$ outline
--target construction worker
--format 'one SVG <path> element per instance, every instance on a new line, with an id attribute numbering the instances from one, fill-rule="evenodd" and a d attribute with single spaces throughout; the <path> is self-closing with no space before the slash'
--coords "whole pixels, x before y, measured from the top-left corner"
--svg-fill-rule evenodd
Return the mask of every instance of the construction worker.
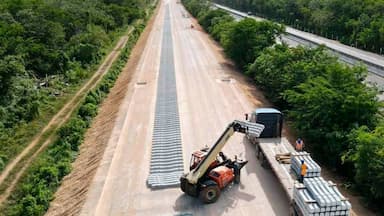
<path id="1" fill-rule="evenodd" d="M 304 147 L 304 143 L 302 139 L 300 138 L 299 137 L 296 141 L 296 146 L 295 147 L 296 151 L 301 152 L 299 151 L 303 151 Z"/>
<path id="2" fill-rule="evenodd" d="M 301 160 L 301 164 L 300 175 L 299 182 L 302 183 L 303 183 L 304 176 L 306 175 L 307 171 L 307 166 L 304 162 L 304 160 Z"/>

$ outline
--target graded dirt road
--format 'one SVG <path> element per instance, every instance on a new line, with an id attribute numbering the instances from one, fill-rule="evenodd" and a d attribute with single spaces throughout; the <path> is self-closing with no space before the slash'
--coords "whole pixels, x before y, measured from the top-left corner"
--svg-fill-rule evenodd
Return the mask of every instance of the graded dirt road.
<path id="1" fill-rule="evenodd" d="M 222 195 L 216 203 L 209 205 L 204 205 L 197 199 L 184 195 L 179 188 L 172 188 L 153 190 L 147 187 L 146 182 L 149 172 L 158 75 L 161 55 L 163 30 L 165 13 L 169 13 L 171 25 L 174 58 L 183 151 L 184 166 L 187 171 L 191 152 L 207 145 L 212 145 L 230 122 L 236 119 L 243 119 L 245 113 L 250 111 L 259 106 L 263 106 L 262 97 L 257 97 L 257 92 L 241 75 L 232 70 L 228 61 L 223 58 L 220 48 L 210 39 L 207 34 L 201 31 L 195 21 L 188 17 L 184 8 L 174 0 L 164 0 L 161 5 L 138 66 L 129 85 L 131 91 L 122 105 L 102 160 L 90 188 L 84 205 L 81 210 L 81 215 L 173 215 L 189 213 L 193 215 L 288 215 L 289 202 L 273 173 L 262 168 L 256 158 L 254 148 L 243 139 L 243 135 L 234 135 L 223 151 L 229 156 L 237 155 L 250 161 L 242 171 L 241 184 L 232 186 L 223 191 Z M 189 28 L 193 21 L 196 28 Z"/>

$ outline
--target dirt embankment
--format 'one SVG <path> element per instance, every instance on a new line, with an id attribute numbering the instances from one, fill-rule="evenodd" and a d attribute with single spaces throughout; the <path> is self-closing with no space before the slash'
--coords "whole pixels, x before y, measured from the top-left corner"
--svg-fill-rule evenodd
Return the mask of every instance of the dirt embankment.
<path id="1" fill-rule="evenodd" d="M 84 142 L 81 146 L 79 155 L 74 163 L 72 172 L 64 178 L 62 184 L 56 193 L 55 198 L 51 203 L 51 205 L 46 215 L 78 215 L 83 205 L 90 185 L 95 175 L 113 129 L 120 106 L 124 99 L 129 93 L 128 89 L 134 73 L 138 65 L 141 56 L 154 22 L 154 15 L 153 15 L 132 51 L 127 63 L 107 98 L 103 102 L 99 110 L 99 113 L 93 122 L 90 128 L 86 133 Z M 155 10 L 154 14 L 158 12 L 159 7 Z"/>

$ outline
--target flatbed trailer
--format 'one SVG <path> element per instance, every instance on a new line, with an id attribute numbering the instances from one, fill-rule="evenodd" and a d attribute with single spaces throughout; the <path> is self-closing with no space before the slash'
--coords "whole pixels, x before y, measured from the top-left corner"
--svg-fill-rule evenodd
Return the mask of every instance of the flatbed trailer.
<path id="1" fill-rule="evenodd" d="M 260 160 L 263 167 L 270 167 L 273 171 L 277 177 L 283 188 L 286 193 L 287 197 L 291 200 L 293 197 L 293 189 L 294 183 L 296 179 L 295 175 L 290 168 L 290 164 L 281 163 L 276 160 L 276 155 L 281 154 L 290 154 L 296 152 L 292 146 L 289 142 L 284 136 L 280 138 L 261 138 L 257 141 L 252 143 L 255 145 L 257 158 Z"/>
<path id="2" fill-rule="evenodd" d="M 290 202 L 290 209 L 289 216 L 304 216 L 293 197 L 293 192 L 295 181 L 298 179 L 291 169 L 290 156 L 296 152 L 291 144 L 286 137 L 282 137 L 282 131 L 283 121 L 281 112 L 275 109 L 261 108 L 250 114 L 246 114 L 246 120 L 255 123 L 257 122 L 265 125 L 265 129 L 259 138 L 247 133 L 246 136 L 251 144 L 255 145 L 256 152 L 256 156 L 260 161 L 262 166 L 266 168 L 270 168 L 274 173 L 281 184 Z M 282 163 L 277 160 L 277 155 L 288 155 L 288 163 Z"/>
<path id="3" fill-rule="evenodd" d="M 296 180 L 296 176 L 291 169 L 289 163 L 281 163 L 276 160 L 276 155 L 280 155 L 291 154 L 296 152 L 295 150 L 288 140 L 284 136 L 279 138 L 260 138 L 256 140 L 254 139 L 250 142 L 255 145 L 256 152 L 256 156 L 260 161 L 262 166 L 266 168 L 270 168 L 274 173 L 282 186 L 287 196 L 290 201 L 290 216 L 304 216 L 300 209 L 295 202 L 293 198 L 293 190 L 294 184 Z"/>
<path id="4" fill-rule="evenodd" d="M 268 167 L 273 171 L 284 190 L 290 202 L 290 210 L 289 215 L 294 216 L 310 216 L 333 215 L 350 215 L 351 206 L 347 199 L 340 194 L 334 183 L 325 180 L 320 176 L 321 168 L 311 157 L 309 153 L 305 152 L 297 152 L 286 137 L 282 136 L 283 118 L 281 111 L 271 108 L 259 108 L 250 114 L 246 114 L 246 120 L 252 123 L 262 124 L 265 128 L 259 137 L 252 136 L 251 132 L 245 134 L 250 143 L 255 144 L 256 156 L 260 161 L 263 167 Z M 303 183 L 298 183 L 297 176 L 300 172 L 301 163 L 304 159 L 308 169 Z"/>
<path id="5" fill-rule="evenodd" d="M 265 128 L 258 138 L 249 133 L 246 133 L 247 139 L 255 146 L 257 158 L 260 160 L 263 167 L 270 167 L 277 177 L 286 193 L 287 197 L 291 200 L 293 199 L 293 190 L 296 177 L 290 167 L 290 156 L 296 152 L 294 148 L 286 138 L 282 136 L 283 118 L 282 113 L 276 109 L 268 108 L 259 108 L 250 114 L 246 114 L 246 120 L 252 123 L 264 124 Z M 282 163 L 277 160 L 277 155 L 287 155 L 288 159 L 288 163 Z"/>

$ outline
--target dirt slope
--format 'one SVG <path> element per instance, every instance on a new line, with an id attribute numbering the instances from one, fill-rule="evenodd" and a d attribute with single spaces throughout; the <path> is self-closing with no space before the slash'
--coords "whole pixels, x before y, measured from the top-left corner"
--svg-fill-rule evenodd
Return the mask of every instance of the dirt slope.
<path id="1" fill-rule="evenodd" d="M 132 75 L 136 69 L 143 49 L 147 41 L 149 32 L 153 25 L 153 18 L 152 18 L 132 51 L 128 62 L 117 80 L 115 85 L 111 90 L 109 96 L 105 99 L 100 108 L 97 116 L 94 120 L 90 129 L 87 131 L 84 142 L 81 146 L 80 153 L 73 165 L 73 170 L 69 175 L 65 177 L 61 186 L 55 195 L 55 199 L 51 203 L 51 205 L 46 215 L 74 215 L 78 214 L 84 202 L 85 197 L 87 194 L 90 183 L 94 177 L 96 171 L 104 152 L 114 126 L 119 109 L 125 97 L 129 97 L 128 83 L 132 82 Z"/>

